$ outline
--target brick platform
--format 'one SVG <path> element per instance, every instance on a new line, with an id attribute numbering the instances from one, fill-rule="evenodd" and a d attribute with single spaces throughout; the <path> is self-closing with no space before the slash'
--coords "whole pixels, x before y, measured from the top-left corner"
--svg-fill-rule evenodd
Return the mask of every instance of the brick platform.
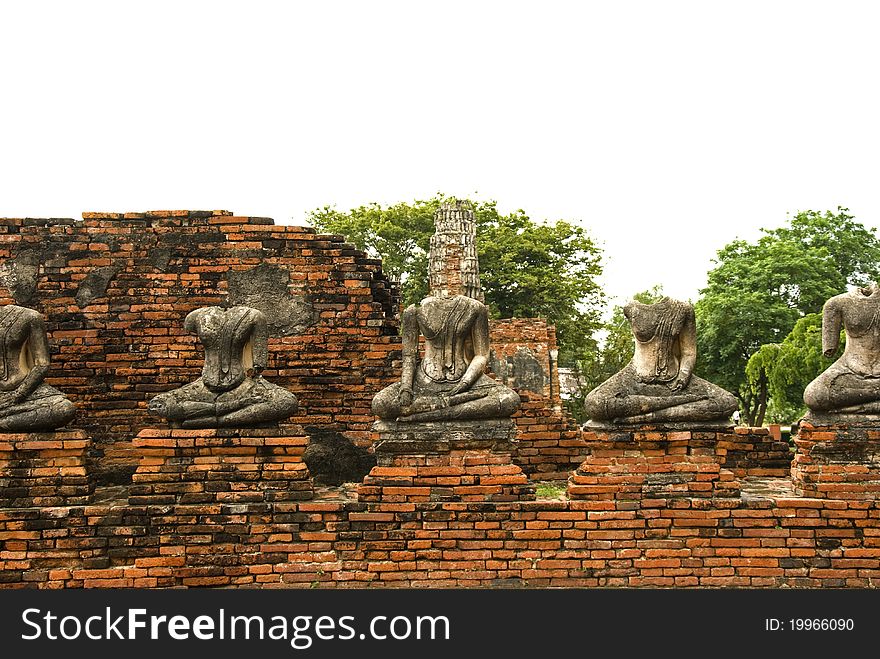
<path id="1" fill-rule="evenodd" d="M 641 428 L 585 431 L 583 437 L 589 446 L 590 454 L 569 479 L 568 494 L 571 500 L 647 500 L 683 497 L 739 497 L 739 484 L 732 472 L 722 466 L 726 456 L 726 450 L 718 444 L 733 435 L 732 430 L 705 429 L 665 430 L 652 425 Z"/>
<path id="2" fill-rule="evenodd" d="M 438 423 L 409 423 L 377 422 L 373 429 L 378 435 L 375 447 L 377 464 L 365 478 L 358 490 L 358 499 L 363 502 L 500 501 L 534 500 L 534 487 L 519 467 L 513 464 L 512 453 L 515 448 L 516 426 L 511 419 Z"/>
<path id="3" fill-rule="evenodd" d="M 307 500 L 313 497 L 313 486 L 307 467 L 301 459 L 309 440 L 300 426 L 283 426 L 279 428 L 255 429 L 186 430 L 174 429 L 143 429 L 132 444 L 142 457 L 133 478 L 129 499 L 131 505 L 158 504 L 251 503 Z"/>
<path id="4" fill-rule="evenodd" d="M 90 443 L 82 430 L 62 430 L 57 432 L 0 434 L 0 508 L 11 508 L 74 505 L 87 504 L 94 489 L 94 484 L 87 474 L 85 463 L 86 451 Z"/>
<path id="5" fill-rule="evenodd" d="M 726 451 L 723 467 L 732 471 L 736 478 L 755 477 L 771 477 L 786 478 L 790 475 L 792 456 L 789 444 L 778 435 L 774 436 L 769 428 L 735 427 L 733 434 L 720 434 L 717 449 Z"/>
<path id="6" fill-rule="evenodd" d="M 791 475 L 796 491 L 799 495 L 825 499 L 880 499 L 880 424 L 853 424 L 815 425 L 807 420 L 801 420 L 795 440 L 796 452 L 791 469 Z"/>

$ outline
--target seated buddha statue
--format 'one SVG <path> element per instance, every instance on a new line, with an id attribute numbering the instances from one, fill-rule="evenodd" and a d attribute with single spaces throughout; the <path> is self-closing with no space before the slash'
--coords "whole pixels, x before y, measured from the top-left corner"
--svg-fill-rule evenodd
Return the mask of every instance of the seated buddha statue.
<path id="1" fill-rule="evenodd" d="M 14 305 L 0 306 L 0 340 L 2 344 L 0 351 L 0 432 L 35 432 L 56 429 L 71 421 L 75 413 L 74 405 L 59 391 L 43 382 L 49 368 L 49 349 L 46 329 L 41 315 L 36 311 Z"/>
<path id="2" fill-rule="evenodd" d="M 149 411 L 168 420 L 173 427 L 192 428 L 225 428 L 248 427 L 267 424 L 288 418 L 296 412 L 298 404 L 294 395 L 285 389 L 266 381 L 260 374 L 266 365 L 268 352 L 268 334 L 266 318 L 259 310 L 243 306 L 224 308 L 215 306 L 196 309 L 187 315 L 184 325 L 187 330 L 197 334 L 205 349 L 205 358 L 201 377 L 195 381 L 177 389 L 157 395 L 150 402 Z"/>
<path id="3" fill-rule="evenodd" d="M 846 342 L 842 356 L 808 385 L 804 393 L 804 402 L 812 414 L 842 416 L 861 416 L 880 415 L 880 286 L 876 284 L 836 296 L 828 300 L 823 309 L 822 344 L 824 356 L 831 358 L 839 347 L 841 327 L 845 330 Z"/>
<path id="4" fill-rule="evenodd" d="M 586 411 L 593 422 L 616 424 L 638 424 L 658 422 L 726 422 L 738 405 L 737 399 L 729 392 L 692 374 L 696 360 L 696 329 L 694 309 L 691 304 L 666 297 L 656 303 L 648 304 L 632 301 L 624 309 L 624 314 L 630 323 L 635 339 L 634 357 L 626 367 L 589 393 L 585 400 Z"/>
<path id="5" fill-rule="evenodd" d="M 510 417 L 518 408 L 521 401 L 517 393 L 484 373 L 490 356 L 488 309 L 482 301 L 475 247 L 473 211 L 463 204 L 444 205 L 435 216 L 436 231 L 431 240 L 429 263 L 430 294 L 417 305 L 410 305 L 402 315 L 403 368 L 400 381 L 380 391 L 373 399 L 372 410 L 380 419 L 410 422 L 489 419 Z M 424 337 L 424 355 L 419 355 L 420 337 Z"/>

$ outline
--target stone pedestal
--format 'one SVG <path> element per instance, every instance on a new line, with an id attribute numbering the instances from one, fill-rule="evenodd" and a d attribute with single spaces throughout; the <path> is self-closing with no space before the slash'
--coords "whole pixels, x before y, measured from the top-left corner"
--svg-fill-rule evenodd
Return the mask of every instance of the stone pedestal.
<path id="1" fill-rule="evenodd" d="M 717 449 L 725 452 L 723 467 L 731 470 L 736 478 L 760 477 L 788 478 L 791 471 L 792 455 L 788 442 L 782 440 L 778 425 L 775 429 L 769 428 L 735 427 L 733 433 L 719 434 Z"/>
<path id="2" fill-rule="evenodd" d="M 0 508 L 42 507 L 53 506 L 86 505 L 94 490 L 94 483 L 87 473 L 86 464 L 86 450 L 90 442 L 82 430 L 61 430 L 56 432 L 0 434 Z"/>
<path id="3" fill-rule="evenodd" d="M 797 495 L 808 497 L 828 499 L 880 499 L 880 424 L 876 421 L 860 423 L 821 423 L 817 421 L 802 420 L 794 440 L 796 451 L 791 470 L 791 475 Z"/>
<path id="4" fill-rule="evenodd" d="M 309 440 L 300 426 L 289 425 L 278 428 L 182 430 L 178 429 L 143 429 L 132 443 L 141 456 L 130 490 L 129 503 L 133 505 L 164 504 L 249 503 L 296 501 L 311 499 L 314 493 L 311 477 L 302 457 Z"/>
<path id="5" fill-rule="evenodd" d="M 726 455 L 725 448 L 719 448 L 719 440 L 733 435 L 733 429 L 705 428 L 674 429 L 655 426 L 643 426 L 635 428 L 596 429 L 583 432 L 583 437 L 589 448 L 589 455 L 569 479 L 568 494 L 570 499 L 589 500 L 634 500 L 691 497 L 739 497 L 739 484 L 732 472 L 723 466 Z"/>
<path id="6" fill-rule="evenodd" d="M 473 421 L 406 423 L 379 421 L 373 427 L 378 436 L 374 445 L 377 464 L 364 479 L 358 490 L 358 500 L 368 502 L 482 501 L 487 502 L 530 500 L 535 498 L 534 487 L 519 467 L 513 464 L 511 455 L 515 448 L 516 425 L 509 418 Z"/>

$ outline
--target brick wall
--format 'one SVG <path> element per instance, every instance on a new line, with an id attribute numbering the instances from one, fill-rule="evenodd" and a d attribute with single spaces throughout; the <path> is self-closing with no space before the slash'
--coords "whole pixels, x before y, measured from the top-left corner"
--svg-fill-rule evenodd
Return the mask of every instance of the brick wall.
<path id="1" fill-rule="evenodd" d="M 142 461 L 134 484 L 108 497 L 113 488 L 95 492 L 102 504 L 0 509 L 0 587 L 296 587 L 300 588 L 429 587 L 876 587 L 880 578 L 880 500 L 821 499 L 798 496 L 792 479 L 745 476 L 737 482 L 723 466 L 731 449 L 740 455 L 736 465 L 762 469 L 764 433 L 650 430 L 627 433 L 582 433 L 591 453 L 569 485 L 573 500 L 459 501 L 408 501 L 378 493 L 367 476 L 365 502 L 334 490 L 318 491 L 314 500 L 301 501 L 302 488 L 276 485 L 272 479 L 251 479 L 255 470 L 299 467 L 303 443 L 295 426 L 283 431 L 143 431 L 137 441 Z M 20 469 L 41 468 L 44 455 L 22 455 Z M 605 479 L 595 491 L 578 481 L 578 475 Z M 703 482 L 708 474 L 709 489 L 675 486 Z M 176 488 L 144 491 L 158 483 Z M 492 467 L 483 455 L 477 464 Z M 665 476 L 684 473 L 684 481 Z"/>
<path id="2" fill-rule="evenodd" d="M 718 449 L 725 451 L 724 467 L 731 470 L 734 475 L 739 478 L 751 476 L 764 477 L 788 477 L 791 471 L 792 455 L 788 442 L 782 439 L 779 426 L 768 428 L 735 427 L 733 434 L 725 434 L 719 442 Z"/>
<path id="3" fill-rule="evenodd" d="M 0 304 L 16 303 L 39 310 L 46 319 L 53 361 L 48 381 L 74 400 L 79 411 L 71 427 L 84 429 L 94 442 L 91 456 L 100 478 L 126 479 L 135 466 L 129 443 L 138 431 L 157 422 L 146 414 L 146 401 L 158 392 L 171 389 L 198 378 L 202 362 L 201 346 L 182 326 L 186 313 L 198 307 L 229 302 L 261 307 L 270 315 L 277 308 L 283 313 L 270 320 L 269 365 L 264 374 L 269 380 L 293 391 L 300 400 L 300 413 L 293 421 L 311 428 L 339 432 L 358 445 L 370 444 L 371 396 L 394 378 L 399 353 L 397 292 L 383 276 L 380 261 L 368 259 L 340 236 L 322 235 L 301 226 L 275 226 L 271 219 L 234 216 L 225 211 L 163 211 L 144 213 L 83 213 L 83 221 L 0 219 Z M 244 277 L 267 289 L 267 296 L 253 298 Z"/>
<path id="4" fill-rule="evenodd" d="M 154 395 L 198 378 L 202 360 L 201 346 L 183 327 L 183 318 L 195 307 L 240 302 L 280 316 L 271 325 L 267 379 L 293 391 L 300 399 L 300 414 L 292 420 L 304 426 L 312 438 L 339 435 L 361 447 L 370 446 L 371 396 L 399 377 L 398 292 L 382 274 L 380 262 L 366 257 L 339 236 L 323 235 L 302 226 L 277 226 L 268 218 L 234 216 L 226 211 L 155 211 L 143 213 L 83 213 L 83 219 L 0 219 L 0 304 L 18 304 L 39 310 L 46 320 L 53 361 L 48 381 L 74 400 L 79 411 L 71 427 L 84 429 L 93 442 L 89 460 L 100 482 L 127 480 L 136 465 L 130 441 L 142 429 L 158 422 L 146 414 L 146 402 Z M 538 319 L 492 321 L 492 341 L 505 378 L 523 394 L 524 406 L 517 419 L 526 447 L 518 458 L 525 472 L 540 478 L 561 477 L 579 462 L 559 402 L 554 329 Z M 263 298 L 250 297 L 241 280 L 249 278 L 267 290 Z M 544 381 L 535 386 L 536 363 Z"/>
<path id="5" fill-rule="evenodd" d="M 560 395 L 557 356 L 558 350 L 555 327 L 542 319 L 528 318 L 490 320 L 491 348 L 490 367 L 495 377 L 520 392 L 526 392 L 545 399 L 547 407 L 559 413 L 562 403 Z"/>
<path id="6" fill-rule="evenodd" d="M 804 496 L 835 499 L 880 499 L 880 427 L 875 423 L 818 425 L 806 420 L 801 420 L 794 440 L 797 450 L 791 469 L 791 475 L 797 493 Z"/>
<path id="7" fill-rule="evenodd" d="M 555 327 L 540 319 L 516 319 L 492 320 L 490 325 L 492 353 L 490 365 L 493 375 L 518 392 L 522 400 L 521 408 L 514 417 L 517 424 L 519 445 L 514 457 L 516 464 L 534 480 L 562 480 L 582 462 L 587 453 L 587 447 L 577 430 L 576 423 L 567 415 L 560 394 Z"/>
<path id="8" fill-rule="evenodd" d="M 270 501 L 297 501 L 311 499 L 313 495 L 313 483 L 303 458 L 308 439 L 301 427 L 286 424 L 276 428 L 227 429 L 144 429 L 133 441 L 140 460 L 128 491 L 128 502 L 135 505 L 147 505 L 184 503 L 260 503 Z"/>
<path id="9" fill-rule="evenodd" d="M 0 587 L 242 586 L 347 588 L 364 587 L 489 587 L 544 586 L 607 587 L 676 586 L 737 587 L 876 587 L 880 578 L 880 505 L 876 502 L 818 500 L 779 494 L 753 495 L 734 499 L 626 501 L 547 501 L 488 504 L 446 503 L 373 504 L 333 501 L 264 504 L 167 506 L 163 507 L 98 506 L 0 511 Z"/>
<path id="10" fill-rule="evenodd" d="M 86 464 L 86 452 L 90 442 L 83 431 L 64 430 L 59 432 L 43 433 L 0 434 L 0 509 L 10 507 L 38 507 L 89 504 L 95 484 Z"/>

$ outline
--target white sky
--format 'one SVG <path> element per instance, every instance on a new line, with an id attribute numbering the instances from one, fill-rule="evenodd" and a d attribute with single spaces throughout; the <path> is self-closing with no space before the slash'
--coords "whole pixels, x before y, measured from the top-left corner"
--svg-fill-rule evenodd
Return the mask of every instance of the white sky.
<path id="1" fill-rule="evenodd" d="M 672 296 L 695 298 L 716 250 L 737 236 L 754 239 L 758 227 L 780 225 L 790 211 L 848 206 L 868 226 L 880 225 L 878 80 L 880 11 L 869 2 L 414 2 L 176 2 L 14 2 L 0 7 L 0 216 L 77 217 L 85 210 L 224 209 L 300 223 L 310 209 L 330 203 L 344 209 L 374 200 L 386 203 L 423 198 L 437 191 L 496 199 L 503 211 L 522 207 L 534 218 L 580 220 L 607 249 L 606 288 L 621 298 L 660 282 Z"/>

